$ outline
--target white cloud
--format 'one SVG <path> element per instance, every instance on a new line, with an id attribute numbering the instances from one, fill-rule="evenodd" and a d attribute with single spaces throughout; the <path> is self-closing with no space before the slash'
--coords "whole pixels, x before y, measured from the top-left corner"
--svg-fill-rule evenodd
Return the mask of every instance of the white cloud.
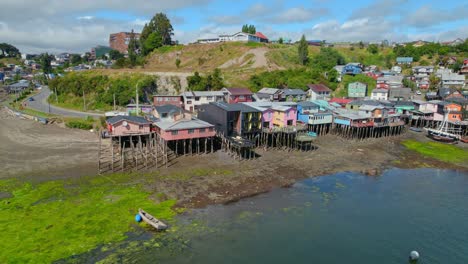
<path id="1" fill-rule="evenodd" d="M 460 20 L 466 19 L 466 15 L 468 14 L 468 4 L 463 5 L 455 7 L 456 8 L 445 10 L 437 10 L 432 7 L 428 5 L 421 7 L 413 13 L 408 16 L 404 19 L 404 23 L 411 26 L 416 27 L 430 27 L 441 23 Z"/>
<path id="2" fill-rule="evenodd" d="M 79 20 L 91 20 L 95 18 L 92 16 L 80 16 L 76 18 Z"/>
<path id="3" fill-rule="evenodd" d="M 320 39 L 330 41 L 377 41 L 385 39 L 395 39 L 397 34 L 393 31 L 393 24 L 387 21 L 381 20 L 375 20 L 367 18 L 360 19 L 350 20 L 343 23 L 335 20 L 331 20 L 316 24 L 309 30 L 305 30 L 306 37 L 316 39 Z"/>
<path id="4" fill-rule="evenodd" d="M 279 24 L 290 23 L 295 23 L 308 22 L 312 20 L 329 14 L 328 10 L 323 8 L 319 9 L 306 8 L 302 7 L 294 7 L 267 18 L 265 20 L 270 22 Z"/>
<path id="5" fill-rule="evenodd" d="M 403 10 L 404 8 L 404 4 L 408 2 L 408 0 L 379 0 L 374 2 L 368 6 L 354 10 L 351 15 L 349 19 L 355 19 L 368 17 L 367 18 L 387 17 Z"/>

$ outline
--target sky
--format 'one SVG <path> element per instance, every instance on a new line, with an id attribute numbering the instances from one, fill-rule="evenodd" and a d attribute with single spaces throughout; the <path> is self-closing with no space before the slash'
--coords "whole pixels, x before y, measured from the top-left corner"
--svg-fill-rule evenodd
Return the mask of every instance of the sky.
<path id="1" fill-rule="evenodd" d="M 139 33 L 155 13 L 162 12 L 167 14 L 173 26 L 176 40 L 183 44 L 193 42 L 200 38 L 212 37 L 220 34 L 232 34 L 240 31 L 243 24 L 253 24 L 261 32 L 271 39 L 286 38 L 297 40 L 304 34 L 308 40 L 345 41 L 379 41 L 402 42 L 415 40 L 444 41 L 468 37 L 468 2 L 461 0 L 345 0 L 223 0 L 78 0 L 0 0 L 0 41 L 12 44 L 19 48 L 22 53 L 32 53 L 85 52 L 98 45 L 108 45 L 109 34 L 117 32 L 134 30 Z"/>

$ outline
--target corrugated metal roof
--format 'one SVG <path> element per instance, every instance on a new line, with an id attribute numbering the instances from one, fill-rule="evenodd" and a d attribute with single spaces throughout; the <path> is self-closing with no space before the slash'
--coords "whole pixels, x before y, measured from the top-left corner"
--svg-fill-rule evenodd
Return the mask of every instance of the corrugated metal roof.
<path id="1" fill-rule="evenodd" d="M 315 92 L 331 92 L 331 90 L 326 86 L 322 84 L 308 84 L 307 86 L 312 90 Z"/>
<path id="2" fill-rule="evenodd" d="M 106 120 L 106 122 L 113 125 L 121 121 L 125 121 L 130 122 L 141 124 L 150 124 L 151 122 L 142 117 L 136 116 L 122 116 L 118 115 L 120 116 L 115 116 L 110 118 Z"/>
<path id="3" fill-rule="evenodd" d="M 252 95 L 253 93 L 247 88 L 224 88 L 222 89 L 228 92 L 232 95 Z"/>
<path id="4" fill-rule="evenodd" d="M 156 120 L 155 125 L 162 129 L 166 131 L 177 130 L 193 129 L 200 128 L 205 128 L 214 127 L 213 125 L 207 122 L 194 118 L 190 119 L 182 119 L 174 122 L 168 121 L 157 121 Z"/>

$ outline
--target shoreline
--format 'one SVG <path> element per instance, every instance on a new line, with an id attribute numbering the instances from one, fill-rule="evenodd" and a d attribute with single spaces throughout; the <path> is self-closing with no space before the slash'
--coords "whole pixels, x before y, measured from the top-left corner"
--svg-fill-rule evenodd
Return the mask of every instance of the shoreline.
<path id="1" fill-rule="evenodd" d="M 129 178 L 127 184 L 138 184 L 145 177 L 151 178 L 150 183 L 144 186 L 145 191 L 151 193 L 151 199 L 157 202 L 172 199 L 178 200 L 177 207 L 198 208 L 213 204 L 225 204 L 270 191 L 275 188 L 288 187 L 301 179 L 347 171 L 360 173 L 371 176 L 378 176 L 384 170 L 391 167 L 404 168 L 433 167 L 464 170 L 468 170 L 468 164 L 456 165 L 425 157 L 408 149 L 401 144 L 404 140 L 429 141 L 423 134 L 409 131 L 402 135 L 383 138 L 371 138 L 363 140 L 351 140 L 332 135 L 321 136 L 314 143 L 317 149 L 307 152 L 280 150 L 266 150 L 259 148 L 255 150 L 261 157 L 251 160 L 238 161 L 220 150 L 214 153 L 189 156 L 181 156 L 174 160 L 170 167 L 154 169 L 144 172 L 130 172 L 133 176 Z M 0 156 L 0 165 L 5 165 L 3 179 L 14 178 L 35 183 L 57 180 L 70 180 L 103 177 L 97 174 L 97 164 L 94 163 L 97 156 L 97 136 L 87 131 L 64 128 L 54 125 L 45 126 L 32 121 L 17 119 L 1 111 L 0 120 L 2 127 L 0 131 L 5 137 L 0 151 L 10 154 Z M 29 159 L 26 164 L 17 156 L 24 155 Z M 468 150 L 468 144 L 462 144 L 461 149 Z M 105 174 L 106 177 L 113 174 Z"/>

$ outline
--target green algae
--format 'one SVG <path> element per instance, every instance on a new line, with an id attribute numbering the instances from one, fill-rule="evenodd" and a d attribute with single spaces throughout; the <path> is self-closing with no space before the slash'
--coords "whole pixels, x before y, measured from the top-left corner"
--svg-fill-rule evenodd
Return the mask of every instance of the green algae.
<path id="1" fill-rule="evenodd" d="M 455 164 L 468 164 L 468 151 L 460 148 L 456 146 L 442 143 L 434 142 L 421 142 L 413 140 L 407 140 L 402 143 L 405 147 L 422 155 L 428 157 L 436 159 L 445 162 Z"/>
<path id="2" fill-rule="evenodd" d="M 84 253 L 102 245 L 127 239 L 126 233 L 134 228 L 134 217 L 137 212 L 138 208 L 143 208 L 163 220 L 171 221 L 177 212 L 172 209 L 177 201 L 169 200 L 157 204 L 149 199 L 150 193 L 143 190 L 141 183 L 133 183 L 129 180 L 135 175 L 127 174 L 110 175 L 74 180 L 51 181 L 37 184 L 15 180 L 0 180 L 0 191 L 11 193 L 11 197 L 0 200 L 0 232 L 2 236 L 0 243 L 0 263 L 48 263 Z M 137 179 L 142 183 L 147 182 L 147 178 L 143 176 Z"/>

